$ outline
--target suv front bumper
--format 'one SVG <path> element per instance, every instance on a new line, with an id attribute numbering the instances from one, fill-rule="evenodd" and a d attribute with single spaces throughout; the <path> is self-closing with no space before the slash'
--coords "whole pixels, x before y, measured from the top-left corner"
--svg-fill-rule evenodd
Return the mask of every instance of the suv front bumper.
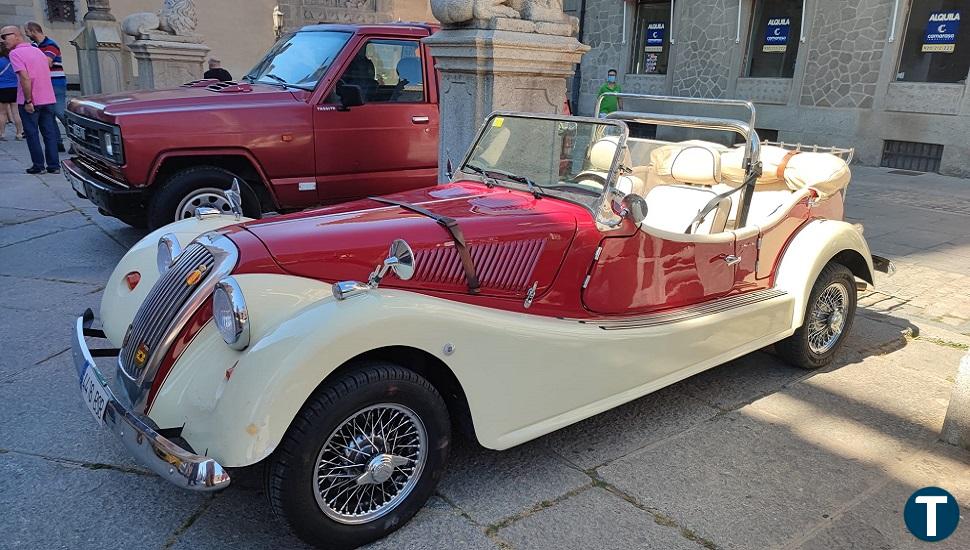
<path id="1" fill-rule="evenodd" d="M 163 478 L 183 488 L 195 491 L 208 492 L 224 489 L 230 484 L 230 478 L 222 466 L 213 459 L 198 455 L 177 445 L 157 432 L 151 421 L 122 404 L 108 385 L 106 379 L 96 365 L 91 352 L 84 337 L 106 338 L 101 330 L 91 328 L 94 313 L 88 308 L 76 321 L 73 343 L 73 357 L 79 380 L 83 380 L 86 370 L 93 369 L 93 374 L 108 396 L 103 416 L 105 426 L 118 437 L 131 454 L 142 464 Z M 97 356 L 117 356 L 117 350 L 96 350 Z"/>
<path id="2" fill-rule="evenodd" d="M 118 217 L 131 217 L 144 214 L 144 208 L 143 204 L 144 194 L 141 189 L 130 189 L 108 181 L 89 170 L 72 158 L 61 161 L 63 174 L 79 197 L 87 199 L 97 206 L 103 213 Z"/>

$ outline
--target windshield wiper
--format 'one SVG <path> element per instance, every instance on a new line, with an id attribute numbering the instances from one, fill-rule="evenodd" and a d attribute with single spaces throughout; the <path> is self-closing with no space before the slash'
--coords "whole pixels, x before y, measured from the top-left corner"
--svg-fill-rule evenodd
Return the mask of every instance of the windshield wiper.
<path id="1" fill-rule="evenodd" d="M 519 183 L 526 184 L 528 189 L 537 200 L 543 198 L 544 194 L 539 186 L 533 182 L 530 178 L 501 170 L 487 170 L 486 174 L 496 174 L 503 177 L 508 180 Z"/>
<path id="2" fill-rule="evenodd" d="M 463 168 L 467 168 L 476 173 L 482 176 L 484 184 L 489 188 L 495 187 L 495 182 L 493 177 L 489 176 L 486 170 L 478 166 L 471 164 L 466 164 Z"/>
<path id="3" fill-rule="evenodd" d="M 284 85 L 288 85 L 289 83 L 282 78 L 276 75 L 271 73 L 267 73 L 267 74 L 261 76 L 263 76 L 268 77 L 279 82 L 280 83 Z"/>

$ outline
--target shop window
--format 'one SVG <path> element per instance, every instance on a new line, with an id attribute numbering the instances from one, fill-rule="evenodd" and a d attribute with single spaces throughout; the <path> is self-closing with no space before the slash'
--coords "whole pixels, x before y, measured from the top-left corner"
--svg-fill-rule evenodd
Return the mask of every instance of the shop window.
<path id="1" fill-rule="evenodd" d="M 803 8 L 803 0 L 755 0 L 752 17 L 751 34 L 748 50 L 746 76 L 765 78 L 792 78 L 800 40 L 800 31 Z"/>
<path id="2" fill-rule="evenodd" d="M 960 19 L 964 16 L 970 17 L 970 0 L 925 0 L 912 3 L 904 37 L 897 80 L 911 82 L 962 83 L 966 81 L 970 64 L 970 36 L 961 37 Z M 964 28 L 964 35 L 969 31 Z"/>
<path id="3" fill-rule="evenodd" d="M 671 21 L 671 1 L 640 0 L 637 4 L 633 35 L 633 48 L 630 72 L 637 74 L 667 74 L 670 45 Z"/>

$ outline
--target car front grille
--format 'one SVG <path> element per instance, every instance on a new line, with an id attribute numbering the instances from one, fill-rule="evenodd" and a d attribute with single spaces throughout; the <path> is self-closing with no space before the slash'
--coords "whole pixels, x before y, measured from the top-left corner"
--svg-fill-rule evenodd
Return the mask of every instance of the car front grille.
<path id="1" fill-rule="evenodd" d="M 165 336 L 180 310 L 192 294 L 212 273 L 215 260 L 211 252 L 203 244 L 193 243 L 188 246 L 176 259 L 172 266 L 156 283 L 137 312 L 124 340 L 119 356 L 119 365 L 123 374 L 133 381 L 140 382 L 147 367 L 156 353 L 165 353 L 166 349 L 159 349 Z M 203 272 L 201 277 L 189 277 L 196 270 Z"/>
<path id="2" fill-rule="evenodd" d="M 66 123 L 65 128 L 68 136 L 78 147 L 82 151 L 115 165 L 124 165 L 124 157 L 120 131 L 119 127 L 96 120 L 81 116 L 68 110 L 65 114 Z M 106 137 L 112 141 L 112 152 L 110 155 L 105 149 L 105 141 Z"/>

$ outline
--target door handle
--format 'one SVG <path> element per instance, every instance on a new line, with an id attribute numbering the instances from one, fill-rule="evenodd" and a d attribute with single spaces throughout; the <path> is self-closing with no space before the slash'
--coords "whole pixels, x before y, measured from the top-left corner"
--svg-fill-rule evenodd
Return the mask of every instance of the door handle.
<path id="1" fill-rule="evenodd" d="M 430 119 L 428 116 L 412 116 L 411 119 L 413 124 L 425 124 L 429 123 Z"/>
<path id="2" fill-rule="evenodd" d="M 727 265 L 729 266 L 733 266 L 741 262 L 741 257 L 734 255 L 727 255 L 723 258 Z"/>

